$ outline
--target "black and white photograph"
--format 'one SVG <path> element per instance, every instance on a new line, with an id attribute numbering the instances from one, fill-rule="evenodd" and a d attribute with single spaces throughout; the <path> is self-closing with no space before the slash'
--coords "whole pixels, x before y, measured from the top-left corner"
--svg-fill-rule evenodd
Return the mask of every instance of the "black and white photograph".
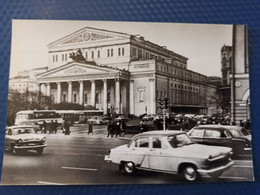
<path id="1" fill-rule="evenodd" d="M 161 184 L 211 182 L 231 182 L 254 181 L 251 135 L 250 94 L 249 85 L 248 37 L 247 25 L 130 22 L 53 20 L 12 20 L 12 34 L 7 119 L 5 134 L 5 148 L 1 181 L 1 185 L 86 185 L 129 184 Z"/>

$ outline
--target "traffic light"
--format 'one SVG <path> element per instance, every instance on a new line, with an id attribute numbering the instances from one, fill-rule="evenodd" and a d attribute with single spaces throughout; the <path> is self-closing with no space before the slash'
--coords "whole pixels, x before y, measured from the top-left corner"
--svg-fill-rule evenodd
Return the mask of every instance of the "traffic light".
<path id="1" fill-rule="evenodd" d="M 159 99 L 159 107 L 160 109 L 164 109 L 164 99 Z"/>
<path id="2" fill-rule="evenodd" d="M 167 109 L 168 109 L 169 105 L 169 99 L 167 98 L 165 98 L 164 103 L 164 108 Z"/>

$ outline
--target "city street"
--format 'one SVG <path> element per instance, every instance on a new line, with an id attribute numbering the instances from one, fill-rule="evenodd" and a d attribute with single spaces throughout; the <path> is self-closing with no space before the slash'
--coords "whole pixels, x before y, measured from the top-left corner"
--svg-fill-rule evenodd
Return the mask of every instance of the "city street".
<path id="1" fill-rule="evenodd" d="M 125 137 L 111 138 L 106 138 L 106 126 L 94 126 L 94 135 L 87 135 L 87 124 L 75 124 L 71 129 L 71 134 L 67 137 L 59 130 L 57 134 L 46 134 L 48 147 L 44 150 L 43 155 L 39 156 L 33 151 L 28 152 L 16 155 L 11 154 L 9 151 L 5 151 L 1 182 L 3 185 L 14 184 L 49 185 L 86 184 L 132 184 L 165 183 L 184 182 L 179 176 L 152 172 L 140 171 L 135 176 L 129 176 L 119 172 L 117 165 L 104 161 L 104 156 L 108 153 L 109 149 L 123 144 L 127 144 L 132 135 L 126 135 Z M 202 182 L 229 181 L 246 181 L 253 180 L 253 165 L 252 160 L 247 158 L 236 160 L 234 166 L 223 174 L 217 181 L 210 178 L 202 178 Z"/>

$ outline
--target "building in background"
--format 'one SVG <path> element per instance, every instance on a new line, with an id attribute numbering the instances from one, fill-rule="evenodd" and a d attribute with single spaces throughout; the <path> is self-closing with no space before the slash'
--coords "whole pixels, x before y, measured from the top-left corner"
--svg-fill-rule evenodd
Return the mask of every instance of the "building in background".
<path id="1" fill-rule="evenodd" d="M 244 121 L 245 120 L 250 119 L 250 104 L 249 81 L 249 74 L 248 53 L 248 49 L 247 30 L 247 26 L 243 25 L 233 25 L 233 54 L 232 58 L 233 60 L 231 71 L 231 118 L 232 122 L 238 124 L 240 120 Z"/>

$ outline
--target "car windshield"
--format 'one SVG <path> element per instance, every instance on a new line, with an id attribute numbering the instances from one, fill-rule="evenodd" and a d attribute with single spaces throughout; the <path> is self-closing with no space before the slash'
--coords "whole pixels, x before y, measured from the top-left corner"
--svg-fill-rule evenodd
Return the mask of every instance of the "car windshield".
<path id="1" fill-rule="evenodd" d="M 13 129 L 13 135 L 26 134 L 30 134 L 35 133 L 34 129 L 32 128 L 15 128 L 17 129 Z"/>
<path id="2" fill-rule="evenodd" d="M 231 129 L 229 130 L 233 137 L 238 137 L 250 135 L 249 134 L 245 129 Z"/>
<path id="3" fill-rule="evenodd" d="M 193 144 L 193 143 L 189 137 L 185 134 L 178 134 L 180 135 L 168 136 L 168 140 L 172 147 L 174 148 L 181 147 L 187 145 Z"/>

